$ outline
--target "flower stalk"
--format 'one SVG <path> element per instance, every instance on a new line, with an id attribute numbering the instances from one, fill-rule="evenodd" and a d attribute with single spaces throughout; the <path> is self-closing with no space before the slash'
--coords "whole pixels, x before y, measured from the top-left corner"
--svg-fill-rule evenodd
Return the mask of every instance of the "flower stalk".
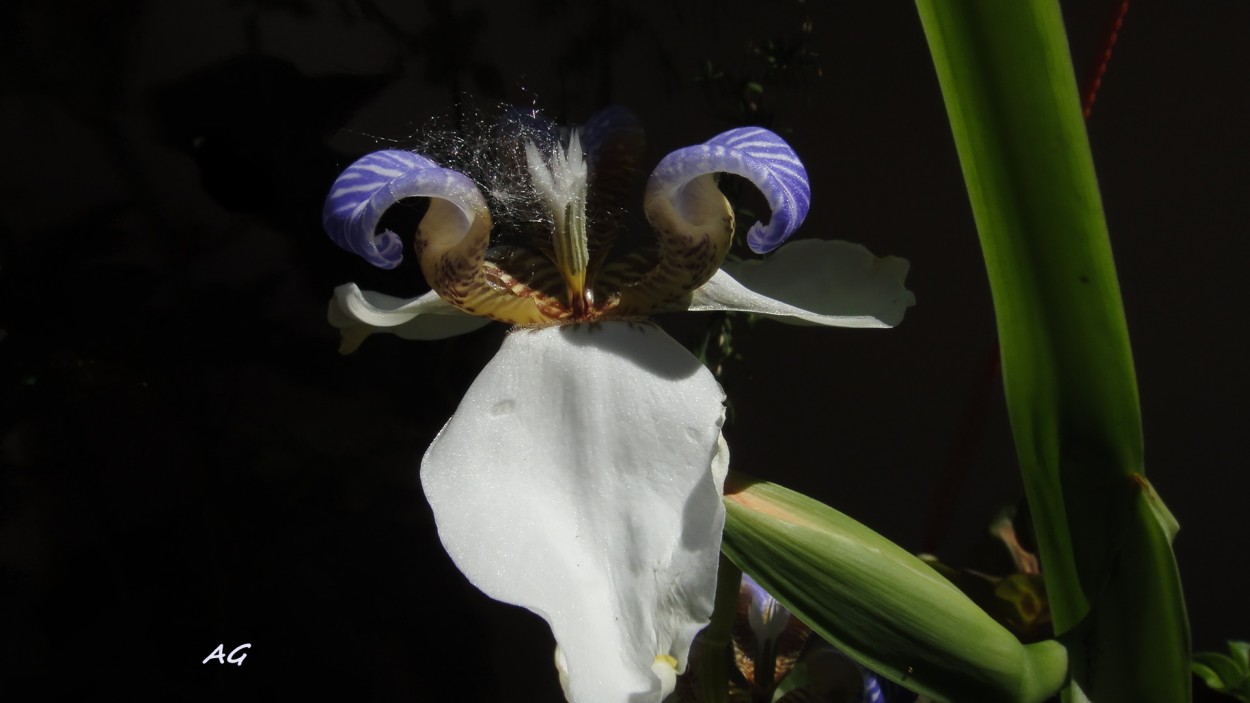
<path id="1" fill-rule="evenodd" d="M 1176 525 L 1144 477 L 1142 428 L 1134 366 L 1110 242 L 1059 6 L 1057 0 L 916 0 L 943 93 L 989 275 L 999 333 L 1006 398 L 1056 629 L 1073 654 L 1068 700 L 1178 703 L 1190 699 L 1189 631 L 1176 563 L 1170 546 Z"/>

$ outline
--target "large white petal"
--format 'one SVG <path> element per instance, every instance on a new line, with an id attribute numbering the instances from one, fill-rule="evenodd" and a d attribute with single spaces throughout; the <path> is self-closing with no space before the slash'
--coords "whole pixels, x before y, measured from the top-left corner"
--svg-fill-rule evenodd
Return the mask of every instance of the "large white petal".
<path id="1" fill-rule="evenodd" d="M 370 333 L 377 331 L 387 332 L 406 339 L 421 340 L 441 339 L 471 332 L 492 321 L 487 318 L 470 315 L 447 303 L 434 290 L 413 299 L 403 299 L 371 291 L 363 291 L 352 282 L 337 287 L 329 305 L 328 318 L 330 324 L 342 331 L 341 353 L 349 353 L 355 350 Z"/>
<path id="2" fill-rule="evenodd" d="M 671 689 L 674 673 L 684 671 L 691 642 L 712 612 L 724 511 L 721 496 L 727 455 L 719 438 L 725 396 L 711 374 L 681 346 L 650 323 L 605 322 L 513 332 L 467 393 L 459 408 L 426 453 L 420 475 L 445 548 L 468 579 L 491 597 L 528 608 L 549 621 L 560 649 L 557 658 L 567 671 L 566 695 L 575 703 L 658 703 Z"/>
<path id="3" fill-rule="evenodd" d="M 724 310 L 753 312 L 790 323 L 848 327 L 891 327 L 901 322 L 906 308 L 915 304 L 915 295 L 903 285 L 910 264 L 904 259 L 891 257 L 878 258 L 861 245 L 842 241 L 802 240 L 786 244 L 766 259 L 729 263 L 702 287 L 695 291 L 688 309 L 694 311 Z"/>

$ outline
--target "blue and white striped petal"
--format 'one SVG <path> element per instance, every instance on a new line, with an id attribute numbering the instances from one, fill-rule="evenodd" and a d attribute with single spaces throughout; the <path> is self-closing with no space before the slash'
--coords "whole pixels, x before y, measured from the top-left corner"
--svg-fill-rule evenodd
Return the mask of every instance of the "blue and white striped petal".
<path id="1" fill-rule="evenodd" d="M 859 669 L 864 683 L 860 702 L 865 703 L 916 703 L 919 699 L 917 694 L 896 683 L 883 679 L 873 672 L 861 666 Z"/>
<path id="2" fill-rule="evenodd" d="M 791 613 L 758 584 L 749 574 L 743 573 L 739 592 L 745 592 L 749 598 L 747 610 L 747 618 L 749 626 L 757 641 L 763 643 L 776 641 L 785 630 L 791 618 Z"/>
<path id="3" fill-rule="evenodd" d="M 722 133 L 702 144 L 677 150 L 665 157 L 652 174 L 647 187 L 647 197 L 661 193 L 675 199 L 683 187 L 699 176 L 710 173 L 731 173 L 747 179 L 764 195 L 771 209 L 771 216 L 767 225 L 757 221 L 748 232 L 747 241 L 752 250 L 758 253 L 766 253 L 781 245 L 801 225 L 809 210 L 811 199 L 809 178 L 805 169 L 794 150 L 777 134 L 760 127 L 736 128 Z"/>
<path id="4" fill-rule="evenodd" d="M 427 157 L 411 152 L 399 150 L 383 150 L 363 156 L 346 169 L 334 182 L 323 208 L 323 226 L 333 241 L 341 247 L 359 255 L 375 266 L 386 269 L 395 268 L 402 259 L 403 244 L 399 236 L 391 231 L 376 232 L 380 219 L 387 209 L 406 197 L 433 197 L 447 200 L 456 206 L 463 216 L 461 234 L 467 230 L 477 216 L 487 212 L 486 202 L 473 181 L 459 172 L 442 167 Z"/>
<path id="5" fill-rule="evenodd" d="M 876 676 L 873 672 L 861 668 L 861 672 L 864 684 L 861 699 L 862 703 L 886 703 L 886 699 Z"/>

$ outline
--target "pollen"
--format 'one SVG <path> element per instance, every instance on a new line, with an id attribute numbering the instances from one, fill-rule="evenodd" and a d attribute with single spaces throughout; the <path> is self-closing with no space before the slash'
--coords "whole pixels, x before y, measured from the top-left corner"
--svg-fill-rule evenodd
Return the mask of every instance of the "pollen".
<path id="1" fill-rule="evenodd" d="M 660 695 L 662 699 L 675 690 L 677 674 L 677 660 L 670 655 L 661 653 L 656 656 L 651 666 L 652 673 L 657 677 L 660 685 Z"/>

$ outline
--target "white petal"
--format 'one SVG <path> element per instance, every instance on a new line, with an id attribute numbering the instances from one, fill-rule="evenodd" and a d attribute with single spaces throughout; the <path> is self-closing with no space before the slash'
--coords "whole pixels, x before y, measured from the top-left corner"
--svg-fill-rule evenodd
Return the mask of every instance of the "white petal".
<path id="1" fill-rule="evenodd" d="M 720 496 L 727 457 L 720 439 L 724 394 L 709 372 L 681 346 L 651 324 L 608 322 L 513 332 L 473 385 L 422 461 L 421 478 L 445 548 L 469 579 L 492 598 L 526 607 L 548 621 L 559 646 L 557 659 L 567 673 L 566 695 L 575 703 L 658 703 L 671 689 L 676 672 L 684 671 L 690 643 L 711 616 L 724 511 Z"/>
<path id="2" fill-rule="evenodd" d="M 702 287 L 695 291 L 688 309 L 694 311 L 724 310 L 754 312 L 789 323 L 849 327 L 891 327 L 901 322 L 905 309 L 915 303 L 915 296 L 903 284 L 910 264 L 904 259 L 893 257 L 877 258 L 861 245 L 841 241 L 801 240 L 784 245 L 766 259 L 745 261 L 727 265 Z"/>
<path id="3" fill-rule="evenodd" d="M 423 340 L 441 339 L 471 332 L 489 323 L 489 319 L 470 315 L 447 303 L 433 291 L 413 299 L 403 299 L 371 291 L 362 291 L 354 283 L 337 286 L 329 306 L 328 317 L 330 324 L 342 331 L 343 341 L 340 351 L 350 353 L 373 331 L 384 331 L 406 339 Z"/>

